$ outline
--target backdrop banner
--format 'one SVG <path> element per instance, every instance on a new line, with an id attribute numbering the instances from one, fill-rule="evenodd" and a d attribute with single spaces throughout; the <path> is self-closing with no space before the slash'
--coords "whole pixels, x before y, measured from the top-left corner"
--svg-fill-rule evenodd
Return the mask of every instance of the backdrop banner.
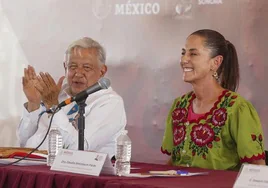
<path id="1" fill-rule="evenodd" d="M 177 97 L 191 90 L 191 85 L 183 82 L 180 66 L 181 49 L 184 45 L 186 37 L 195 30 L 206 28 L 217 30 L 236 46 L 239 57 L 241 76 L 241 80 L 238 92 L 244 97 L 253 103 L 260 116 L 265 135 L 266 150 L 268 147 L 268 99 L 266 95 L 268 75 L 268 62 L 266 62 L 268 34 L 267 20 L 268 14 L 268 0 L 127 0 L 50 0 L 46 1 L 26 0 L 0 0 L 0 129 L 0 146 L 19 146 L 16 137 L 16 128 L 19 123 L 22 112 L 22 106 L 26 99 L 22 90 L 22 84 L 23 68 L 31 64 L 38 71 L 50 72 L 57 81 L 64 73 L 63 63 L 65 50 L 70 43 L 79 38 L 86 36 L 97 40 L 105 47 L 107 54 L 108 77 L 111 81 L 113 87 L 124 99 L 127 116 L 127 128 L 133 143 L 132 160 L 144 162 L 163 163 L 167 160 L 167 156 L 162 155 L 160 149 L 165 127 L 165 119 L 173 101 Z"/>

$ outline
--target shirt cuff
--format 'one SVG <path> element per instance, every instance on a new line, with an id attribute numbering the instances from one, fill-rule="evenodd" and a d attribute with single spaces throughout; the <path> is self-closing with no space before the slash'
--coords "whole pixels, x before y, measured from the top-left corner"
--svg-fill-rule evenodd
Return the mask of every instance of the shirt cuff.
<path id="1" fill-rule="evenodd" d="M 26 109 L 27 103 L 24 104 L 23 113 L 23 118 L 24 120 L 27 119 L 31 121 L 32 122 L 37 122 L 39 115 L 43 110 L 45 110 L 40 104 L 40 106 L 37 110 L 30 112 L 28 112 L 27 107 Z"/>

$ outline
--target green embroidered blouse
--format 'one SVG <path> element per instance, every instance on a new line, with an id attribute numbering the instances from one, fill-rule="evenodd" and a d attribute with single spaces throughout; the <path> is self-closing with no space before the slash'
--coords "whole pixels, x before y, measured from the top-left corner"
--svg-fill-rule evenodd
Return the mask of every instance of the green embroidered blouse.
<path id="1" fill-rule="evenodd" d="M 162 152 L 171 156 L 172 162 L 173 165 L 198 167 L 212 169 L 223 169 L 238 170 L 243 162 L 249 162 L 253 160 L 265 159 L 265 155 L 263 141 L 263 133 L 259 117 L 255 109 L 252 104 L 236 93 L 225 89 L 212 108 L 208 113 L 204 114 L 198 118 L 189 120 L 189 113 L 192 102 L 195 97 L 195 93 L 191 92 L 175 100 L 169 113 L 166 123 L 166 127 L 161 149 Z"/>

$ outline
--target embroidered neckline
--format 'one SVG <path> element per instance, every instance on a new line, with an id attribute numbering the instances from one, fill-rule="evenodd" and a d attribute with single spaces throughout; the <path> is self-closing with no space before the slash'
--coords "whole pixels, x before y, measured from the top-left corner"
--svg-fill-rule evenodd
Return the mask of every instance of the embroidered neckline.
<path id="1" fill-rule="evenodd" d="M 218 104 L 220 103 L 222 99 L 229 90 L 225 89 L 226 90 L 223 90 L 221 94 L 215 102 L 212 108 L 208 112 L 203 114 L 197 119 L 191 120 L 189 122 L 187 117 L 187 121 L 190 123 L 197 123 L 201 120 L 203 119 L 206 120 L 208 116 L 213 114 L 213 113 L 217 108 Z M 190 109 L 188 108 L 190 108 L 193 101 L 196 97 L 196 96 L 193 92 L 193 91 L 190 93 L 191 97 L 189 101 L 189 103 L 187 107 L 187 116 L 188 118 L 188 113 Z"/>
<path id="2" fill-rule="evenodd" d="M 195 113 L 193 110 L 193 106 L 191 103 L 189 108 L 188 115 L 188 119 L 187 117 L 188 120 L 195 119 L 199 119 L 197 118 L 201 117 L 205 115 L 205 113 L 201 114 Z"/>

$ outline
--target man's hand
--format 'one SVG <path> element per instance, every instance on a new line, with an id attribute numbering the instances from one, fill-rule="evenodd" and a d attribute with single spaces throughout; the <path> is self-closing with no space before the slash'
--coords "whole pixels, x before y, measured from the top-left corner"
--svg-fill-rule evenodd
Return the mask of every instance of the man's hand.
<path id="1" fill-rule="evenodd" d="M 36 84 L 36 89 L 40 92 L 42 101 L 43 101 L 47 109 L 51 108 L 53 104 L 54 105 L 58 105 L 59 104 L 58 99 L 59 93 L 60 93 L 64 77 L 64 76 L 60 78 L 57 84 L 56 84 L 54 80 L 49 73 L 45 73 L 41 72 L 40 74 L 41 75 L 37 77 L 38 81 L 38 84 Z"/>
<path id="2" fill-rule="evenodd" d="M 27 68 L 24 68 L 24 75 L 22 78 L 23 90 L 28 100 L 27 109 L 30 112 L 35 110 L 39 108 L 41 101 L 41 96 L 39 92 L 35 87 L 36 84 L 37 86 L 38 81 L 34 68 L 31 66 L 29 64 Z"/>

